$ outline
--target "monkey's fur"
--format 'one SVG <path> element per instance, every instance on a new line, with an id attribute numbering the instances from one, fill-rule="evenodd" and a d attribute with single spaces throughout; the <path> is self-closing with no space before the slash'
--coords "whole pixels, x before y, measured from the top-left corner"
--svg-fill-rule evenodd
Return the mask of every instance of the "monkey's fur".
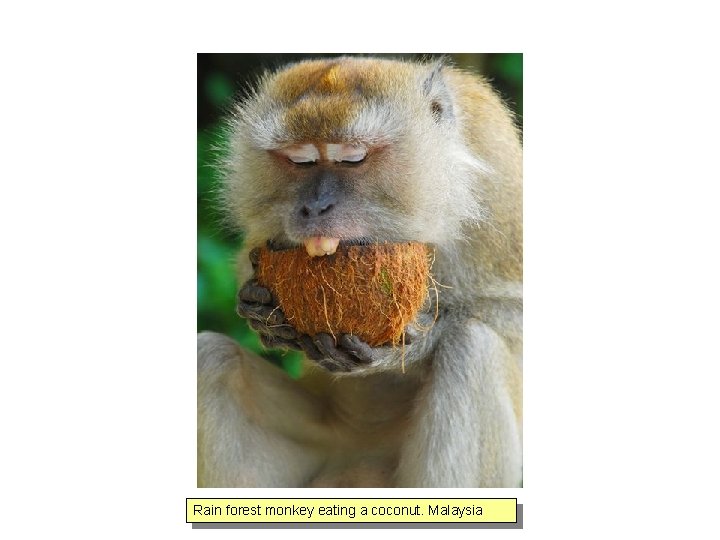
<path id="1" fill-rule="evenodd" d="M 488 83 L 478 76 L 439 63 L 425 64 L 366 58 L 342 58 L 299 63 L 263 77 L 254 93 L 238 106 L 231 121 L 231 140 L 225 190 L 228 211 L 246 235 L 238 308 L 267 344 L 304 350 L 309 361 L 299 382 L 222 335 L 202 332 L 198 338 L 198 484 L 205 487 L 395 486 L 400 487 L 516 487 L 521 483 L 522 455 L 522 148 L 513 117 Z M 300 245 L 308 237 L 331 237 L 350 242 L 421 241 L 434 248 L 433 275 L 439 284 L 438 305 L 433 294 L 415 324 L 408 327 L 406 347 L 371 347 L 351 335 L 299 336 L 268 293 L 252 280 L 252 250 L 269 242 L 281 247 Z M 342 159 L 329 159 L 331 149 Z"/>

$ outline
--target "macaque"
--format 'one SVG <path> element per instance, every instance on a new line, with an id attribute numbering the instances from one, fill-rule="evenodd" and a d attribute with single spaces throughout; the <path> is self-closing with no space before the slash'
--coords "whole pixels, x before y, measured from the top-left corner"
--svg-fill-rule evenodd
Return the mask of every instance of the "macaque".
<path id="1" fill-rule="evenodd" d="M 220 334 L 205 332 L 198 335 L 198 484 L 202 487 L 519 487 L 522 477 L 522 146 L 514 118 L 492 87 L 481 77 L 440 62 L 421 63 L 372 58 L 344 57 L 300 62 L 262 77 L 250 95 L 236 106 L 229 121 L 230 143 L 225 169 L 224 202 L 231 221 L 245 233 L 245 247 L 239 258 L 238 314 L 246 318 L 266 346 L 303 350 L 306 365 L 301 379 L 293 380 L 277 367 Z M 331 256 L 343 243 L 425 242 L 435 254 L 431 272 L 436 284 L 418 316 L 406 329 L 404 346 L 370 346 L 354 335 L 299 335 L 269 292 L 253 279 L 258 247 L 303 247 L 311 256 Z"/>

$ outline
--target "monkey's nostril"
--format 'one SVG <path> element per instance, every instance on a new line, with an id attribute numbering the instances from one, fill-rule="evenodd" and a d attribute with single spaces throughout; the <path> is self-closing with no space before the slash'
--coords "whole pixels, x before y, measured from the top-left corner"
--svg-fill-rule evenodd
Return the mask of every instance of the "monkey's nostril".
<path id="1" fill-rule="evenodd" d="M 319 214 L 320 215 L 324 214 L 330 211 L 335 205 L 332 203 L 331 203 L 320 209 Z"/>
<path id="2" fill-rule="evenodd" d="M 335 204 L 334 202 L 323 202 L 321 201 L 303 205 L 301 208 L 300 213 L 303 218 L 315 218 L 324 215 L 328 213 L 334 208 Z"/>

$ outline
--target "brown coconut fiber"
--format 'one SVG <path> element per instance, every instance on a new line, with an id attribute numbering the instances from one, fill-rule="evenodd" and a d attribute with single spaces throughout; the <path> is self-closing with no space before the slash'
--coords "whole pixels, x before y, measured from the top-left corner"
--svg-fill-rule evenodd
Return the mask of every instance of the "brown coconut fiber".
<path id="1" fill-rule="evenodd" d="M 402 343 L 405 326 L 414 320 L 428 293 L 430 264 L 427 246 L 420 243 L 399 243 L 356 246 L 339 246 L 335 254 L 311 258 L 304 248 L 275 251 L 261 249 L 256 276 L 259 284 L 271 290 L 289 322 L 299 332 L 313 336 L 319 333 L 328 333 L 337 339 L 340 334 L 355 334 L 371 346 Z"/>

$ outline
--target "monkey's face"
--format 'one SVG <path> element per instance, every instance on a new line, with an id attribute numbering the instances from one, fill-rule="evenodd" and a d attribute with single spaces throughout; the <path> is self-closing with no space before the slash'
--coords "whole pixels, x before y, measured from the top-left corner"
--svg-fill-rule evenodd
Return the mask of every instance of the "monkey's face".
<path id="1" fill-rule="evenodd" d="M 240 106 L 234 124 L 227 201 L 247 234 L 248 243 L 257 245 L 269 240 L 282 246 L 306 244 L 308 250 L 333 251 L 339 241 L 351 243 L 414 241 L 437 243 L 454 234 L 473 197 L 466 177 L 469 167 L 453 111 L 453 100 L 435 68 L 392 61 L 342 58 L 337 60 L 300 63 L 264 79 L 254 96 Z"/>
<path id="2" fill-rule="evenodd" d="M 371 145 L 360 142 L 350 143 L 321 142 L 291 145 L 271 152 L 278 168 L 282 171 L 283 189 L 279 190 L 275 213 L 282 225 L 278 240 L 304 244 L 312 255 L 314 250 L 333 251 L 339 241 L 351 243 L 364 243 L 378 241 L 415 240 L 421 231 L 413 224 L 413 206 L 416 200 L 412 183 L 405 180 L 392 166 L 395 150 L 391 145 Z M 329 239 L 323 246 L 313 247 L 319 238 Z"/>

